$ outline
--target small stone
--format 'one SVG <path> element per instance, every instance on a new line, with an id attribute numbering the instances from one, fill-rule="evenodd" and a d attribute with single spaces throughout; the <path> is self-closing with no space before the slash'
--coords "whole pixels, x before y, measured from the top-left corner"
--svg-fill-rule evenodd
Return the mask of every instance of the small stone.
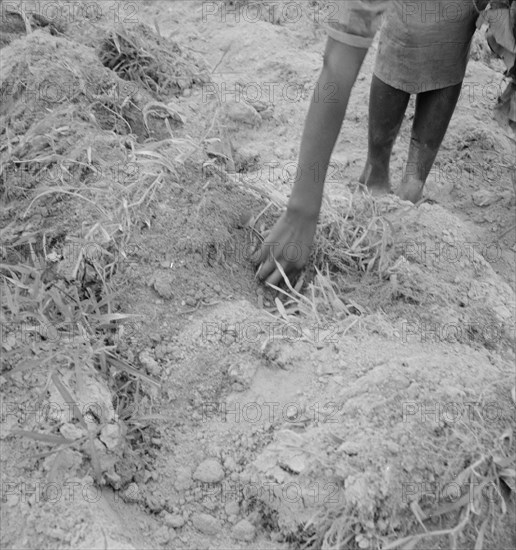
<path id="1" fill-rule="evenodd" d="M 121 429 L 118 423 L 112 424 L 106 424 L 102 429 L 99 438 L 106 446 L 110 450 L 114 450 L 118 447 L 122 445 L 123 441 Z"/>
<path id="2" fill-rule="evenodd" d="M 472 194 L 472 200 L 475 205 L 480 207 L 484 207 L 489 206 L 502 198 L 500 194 L 490 191 L 486 189 L 481 189 Z"/>
<path id="3" fill-rule="evenodd" d="M 79 439 L 85 435 L 85 431 L 78 426 L 74 424 L 70 423 L 66 423 L 60 427 L 60 431 L 61 435 L 67 439 L 71 440 L 75 440 Z"/>
<path id="4" fill-rule="evenodd" d="M 213 512 L 214 511 L 218 508 L 218 503 L 213 501 L 207 500 L 205 499 L 202 504 L 206 509 Z M 194 500 L 192 497 L 192 501 Z"/>
<path id="5" fill-rule="evenodd" d="M 156 346 L 155 351 L 155 355 L 157 359 L 164 359 L 166 354 L 166 346 L 159 344 L 161 345 Z"/>
<path id="6" fill-rule="evenodd" d="M 247 124 L 253 126 L 261 124 L 262 119 L 261 117 L 254 107 L 245 102 L 241 101 L 242 102 L 236 102 L 230 103 L 227 107 L 226 112 L 229 119 L 235 122 Z"/>
<path id="7" fill-rule="evenodd" d="M 214 459 L 207 459 L 201 463 L 193 474 L 193 478 L 202 482 L 207 483 L 219 483 L 224 477 L 224 471 L 221 465 L 218 460 Z"/>
<path id="8" fill-rule="evenodd" d="M 225 511 L 228 516 L 237 516 L 240 510 L 238 503 L 236 501 L 232 500 L 225 505 Z"/>
<path id="9" fill-rule="evenodd" d="M 227 471 L 232 472 L 236 470 L 237 466 L 236 462 L 233 457 L 226 457 L 224 461 L 224 466 Z"/>
<path id="10" fill-rule="evenodd" d="M 156 542 L 161 545 L 165 545 L 169 542 L 170 538 L 169 530 L 167 526 L 163 525 L 156 531 L 154 537 L 155 535 Z"/>
<path id="11" fill-rule="evenodd" d="M 178 529 L 184 526 L 185 522 L 184 518 L 180 515 L 179 514 L 175 514 L 165 513 L 164 516 L 164 520 L 167 525 L 175 529 Z"/>
<path id="12" fill-rule="evenodd" d="M 186 467 L 180 467 L 176 472 L 176 480 L 174 485 L 177 491 L 185 491 L 191 487 L 193 482 L 192 481 L 192 472 L 190 468 Z"/>
<path id="13" fill-rule="evenodd" d="M 133 482 L 128 485 L 128 486 L 122 494 L 122 496 L 125 502 L 136 502 L 139 500 L 140 492 L 139 488 L 137 484 Z"/>
<path id="14" fill-rule="evenodd" d="M 361 451 L 362 450 L 360 444 L 352 441 L 344 441 L 339 447 L 337 451 L 341 453 L 344 453 L 350 456 L 358 455 Z"/>
<path id="15" fill-rule="evenodd" d="M 156 275 L 153 281 L 153 287 L 159 295 L 161 297 L 166 299 L 170 299 L 174 297 L 174 287 L 172 281 L 165 275 Z"/>
<path id="16" fill-rule="evenodd" d="M 120 475 L 113 471 L 114 472 L 108 472 L 104 473 L 107 484 L 114 488 L 115 490 L 119 490 L 121 486 L 121 482 L 122 480 Z"/>
<path id="17" fill-rule="evenodd" d="M 249 103 L 254 107 L 257 112 L 261 112 L 267 109 L 268 108 L 268 104 L 266 102 L 258 100 L 250 100 Z"/>
<path id="18" fill-rule="evenodd" d="M 256 534 L 256 530 L 254 526 L 248 520 L 244 519 L 233 526 L 232 531 L 232 536 L 237 540 L 243 541 L 250 542 L 254 540 Z"/>
<path id="19" fill-rule="evenodd" d="M 273 108 L 270 107 L 260 113 L 261 116 L 263 120 L 269 120 L 273 118 L 274 116 L 274 112 Z"/>
<path id="20" fill-rule="evenodd" d="M 228 369 L 227 374 L 231 381 L 239 384 L 243 386 L 243 388 L 249 387 L 249 386 L 255 375 L 257 371 L 258 367 L 257 363 L 247 360 L 241 360 L 230 365 Z"/>
<path id="21" fill-rule="evenodd" d="M 220 532 L 221 528 L 220 522 L 214 517 L 208 514 L 202 513 L 197 513 L 192 516 L 192 522 L 195 528 L 204 534 L 213 536 L 218 534 Z"/>
<path id="22" fill-rule="evenodd" d="M 160 374 L 161 370 L 158 363 L 156 361 L 152 356 L 150 350 L 143 350 L 139 355 L 139 360 L 149 373 L 149 374 L 157 376 Z"/>
<path id="23" fill-rule="evenodd" d="M 165 503 L 161 501 L 162 500 L 152 495 L 147 495 L 146 500 L 146 504 L 150 511 L 154 513 L 158 513 L 162 511 L 164 507 Z"/>

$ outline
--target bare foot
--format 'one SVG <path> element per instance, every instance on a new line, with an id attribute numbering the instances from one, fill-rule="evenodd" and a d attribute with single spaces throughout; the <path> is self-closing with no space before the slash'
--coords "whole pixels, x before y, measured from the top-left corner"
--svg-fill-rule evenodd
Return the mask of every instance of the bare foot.
<path id="1" fill-rule="evenodd" d="M 368 162 L 366 165 L 359 179 L 360 184 L 359 188 L 364 192 L 366 187 L 371 195 L 376 197 L 385 195 L 391 192 L 390 182 L 388 177 L 383 170 L 374 170 Z"/>
<path id="2" fill-rule="evenodd" d="M 397 194 L 402 200 L 406 200 L 410 201 L 415 204 L 421 199 L 424 186 L 424 182 L 416 179 L 410 179 L 403 182 L 398 190 Z"/>

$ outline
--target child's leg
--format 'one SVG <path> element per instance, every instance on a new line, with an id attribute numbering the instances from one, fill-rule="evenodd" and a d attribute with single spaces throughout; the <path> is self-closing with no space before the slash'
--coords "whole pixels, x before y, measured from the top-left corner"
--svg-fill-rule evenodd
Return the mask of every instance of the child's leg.
<path id="1" fill-rule="evenodd" d="M 417 95 L 415 114 L 408 156 L 407 165 L 398 194 L 402 199 L 417 202 L 421 197 L 424 185 L 435 159 L 447 129 L 458 100 L 463 82 L 444 88 L 421 93 Z"/>
<path id="2" fill-rule="evenodd" d="M 373 75 L 370 93 L 369 112 L 369 123 L 368 154 L 366 164 L 360 180 L 361 183 L 365 183 L 370 191 L 374 194 L 390 192 L 389 164 L 393 146 L 397 136 L 410 98 L 410 94 L 392 87 Z"/>

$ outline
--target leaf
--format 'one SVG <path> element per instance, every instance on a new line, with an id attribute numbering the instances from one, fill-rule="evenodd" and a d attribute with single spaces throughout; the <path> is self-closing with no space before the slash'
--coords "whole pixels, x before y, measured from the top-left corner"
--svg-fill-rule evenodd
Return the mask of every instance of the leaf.
<path id="1" fill-rule="evenodd" d="M 19 311 L 18 303 L 13 300 L 13 297 L 8 285 L 4 282 L 4 290 L 5 302 L 7 306 L 12 314 L 16 315 L 20 312 Z"/>
<path id="2" fill-rule="evenodd" d="M 513 469 L 503 469 L 499 474 L 499 476 L 505 483 L 510 489 L 512 492 L 516 493 L 516 471 Z"/>
<path id="3" fill-rule="evenodd" d="M 118 370 L 125 371 L 131 374 L 140 379 L 142 379 L 152 384 L 158 388 L 161 388 L 161 384 L 149 376 L 139 371 L 135 368 L 113 356 L 111 353 L 107 352 L 106 354 L 106 358 L 109 363 Z"/>
<path id="4" fill-rule="evenodd" d="M 505 468 L 510 465 L 513 461 L 513 457 L 502 457 L 496 456 L 492 458 L 495 465 L 501 468 Z"/>
<path id="5" fill-rule="evenodd" d="M 288 315 L 282 303 L 277 296 L 275 299 L 276 308 L 277 307 L 280 314 L 282 316 L 285 321 L 287 321 L 289 320 Z"/>
<path id="6" fill-rule="evenodd" d="M 417 543 L 419 539 L 416 537 L 414 537 L 405 544 L 402 548 L 402 550 L 412 550 L 415 548 Z"/>
<path id="7" fill-rule="evenodd" d="M 86 439 L 85 437 L 72 441 L 64 445 L 59 446 L 52 450 L 40 453 L 29 455 L 30 459 L 38 459 L 45 458 L 52 455 L 57 453 L 65 449 L 82 444 Z"/>
<path id="8" fill-rule="evenodd" d="M 74 417 L 78 420 L 82 427 L 88 430 L 88 427 L 80 410 L 76 403 L 76 402 L 66 388 L 62 383 L 56 373 L 53 373 L 51 377 L 59 392 L 65 400 L 67 404 L 73 403 L 73 409 Z"/>
<path id="9" fill-rule="evenodd" d="M 423 523 L 424 520 L 428 518 L 427 514 L 423 511 L 416 500 L 415 500 L 411 502 L 410 507 L 413 513 L 421 526 L 423 527 L 424 531 L 428 531 Z"/>
<path id="10" fill-rule="evenodd" d="M 51 434 L 44 434 L 36 432 L 29 431 L 17 429 L 10 432 L 11 435 L 19 435 L 33 440 L 50 444 L 55 445 L 66 444 L 71 442 L 62 436 L 59 436 Z"/>
<path id="11" fill-rule="evenodd" d="M 485 530 L 487 525 L 488 521 L 489 518 L 486 518 L 483 522 L 479 530 L 479 532 L 475 543 L 474 550 L 482 550 L 483 548 L 483 543 Z"/>
<path id="12" fill-rule="evenodd" d="M 40 364 L 39 360 L 34 359 L 32 360 L 27 360 L 23 362 L 18 364 L 16 367 L 9 371 L 4 373 L 7 376 L 11 376 L 17 373 L 30 368 L 37 368 L 41 365 Z"/>
<path id="13" fill-rule="evenodd" d="M 93 434 L 90 432 L 88 432 L 91 452 L 91 458 L 94 471 L 96 480 L 100 486 L 102 479 L 102 473 L 99 458 L 94 443 L 94 439 Z"/>
<path id="14" fill-rule="evenodd" d="M 112 313 L 114 314 L 94 315 L 90 316 L 91 320 L 95 320 L 97 322 L 101 325 L 109 324 L 114 321 L 121 321 L 127 319 L 140 318 L 143 316 L 140 314 L 128 314 Z"/>

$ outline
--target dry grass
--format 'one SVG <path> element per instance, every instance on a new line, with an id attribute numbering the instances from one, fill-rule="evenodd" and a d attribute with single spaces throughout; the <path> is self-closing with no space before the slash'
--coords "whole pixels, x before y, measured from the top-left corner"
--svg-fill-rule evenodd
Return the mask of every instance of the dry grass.
<path id="1" fill-rule="evenodd" d="M 160 186 L 178 189 L 178 174 L 187 160 L 200 146 L 189 139 L 180 139 L 173 135 L 172 125 L 184 122 L 170 106 L 154 100 L 135 84 L 136 94 L 125 92 L 118 77 L 103 66 L 90 49 L 37 31 L 3 51 L 0 85 L 7 102 L 0 111 L 1 124 L 0 169 L 1 190 L 8 209 L 3 216 L 10 222 L 1 229 L 0 283 L 2 296 L 1 319 L 3 327 L 4 375 L 11 377 L 43 371 L 46 382 L 39 392 L 43 401 L 50 387 L 55 387 L 65 402 L 77 401 L 81 394 L 81 380 L 88 376 L 98 379 L 126 409 L 131 404 L 153 399 L 161 384 L 136 366 L 118 356 L 117 348 L 126 328 L 138 321 L 137 317 L 123 313 L 117 304 L 118 291 L 114 281 L 128 259 L 126 252 L 136 226 L 145 220 L 145 211 Z M 66 447 L 82 448 L 83 438 L 71 443 L 57 433 L 55 424 L 15 433 L 53 447 L 45 455 L 54 454 Z M 117 421 L 128 442 L 145 447 L 153 431 L 152 420 L 137 420 L 130 416 Z M 106 483 L 104 464 L 93 443 L 106 423 L 101 419 L 90 433 L 86 451 L 98 483 Z M 36 95 L 25 95 L 26 90 L 37 90 L 49 84 L 60 84 L 68 92 L 59 102 L 46 102 Z M 165 121 L 166 135 L 158 141 L 140 142 L 156 116 Z M 185 65 L 176 70 L 174 81 L 159 83 L 161 92 L 170 92 L 186 69 L 194 75 L 199 67 Z M 79 410 L 74 421 L 83 424 Z M 23 349 L 22 362 L 16 360 Z M 125 77 L 137 76 L 126 71 Z M 130 464 L 125 467 L 130 478 Z M 141 40 L 150 40 L 147 33 Z"/>
<path id="2" fill-rule="evenodd" d="M 111 30 L 109 36 L 104 39 L 99 49 L 99 57 L 104 66 L 112 70 L 125 80 L 138 83 L 142 87 L 158 97 L 167 97 L 173 94 L 178 94 L 194 85 L 209 81 L 209 74 L 203 61 L 183 48 L 176 42 L 161 36 L 158 26 L 155 32 L 144 24 L 139 24 L 131 28 L 122 26 Z"/>
<path id="3" fill-rule="evenodd" d="M 369 195 L 350 195 L 347 203 L 339 207 L 333 207 L 329 206 L 325 208 L 315 240 L 312 261 L 319 269 L 334 273 L 341 273 L 347 275 L 359 273 L 370 274 L 374 273 L 381 278 L 385 276 L 392 265 L 392 248 L 394 244 L 394 232 L 392 226 L 382 215 L 382 203 Z"/>
<path id="4" fill-rule="evenodd" d="M 396 488 L 401 493 L 402 479 L 387 492 L 378 485 L 378 475 L 370 466 L 367 487 L 368 493 L 363 495 L 364 502 L 355 494 L 348 495 L 345 488 L 346 477 L 341 472 L 350 472 L 342 456 L 320 454 L 313 467 L 314 471 L 334 472 L 331 478 L 341 489 L 343 497 L 335 504 L 323 503 L 304 527 L 306 536 L 300 538 L 305 548 L 321 548 L 325 550 L 340 550 L 347 548 L 380 549 L 384 550 L 424 548 L 464 548 L 468 541 L 474 541 L 470 547 L 480 550 L 498 540 L 501 524 L 510 525 L 510 510 L 514 508 L 516 496 L 516 477 L 513 428 L 509 425 L 495 437 L 496 432 L 479 413 L 470 421 L 454 425 L 445 446 L 435 447 L 434 434 L 426 434 L 427 441 L 419 440 L 425 435 L 413 433 L 411 444 L 413 453 L 417 444 L 426 464 L 435 468 L 438 463 L 445 465 L 446 471 L 438 481 L 425 484 L 426 490 L 419 490 L 406 501 L 397 504 Z M 375 493 L 373 510 L 363 503 L 370 498 L 372 489 Z M 442 491 L 442 487 L 454 487 L 452 491 Z M 462 489 L 458 496 L 455 487 Z M 414 479 L 422 479 L 413 472 Z"/>

